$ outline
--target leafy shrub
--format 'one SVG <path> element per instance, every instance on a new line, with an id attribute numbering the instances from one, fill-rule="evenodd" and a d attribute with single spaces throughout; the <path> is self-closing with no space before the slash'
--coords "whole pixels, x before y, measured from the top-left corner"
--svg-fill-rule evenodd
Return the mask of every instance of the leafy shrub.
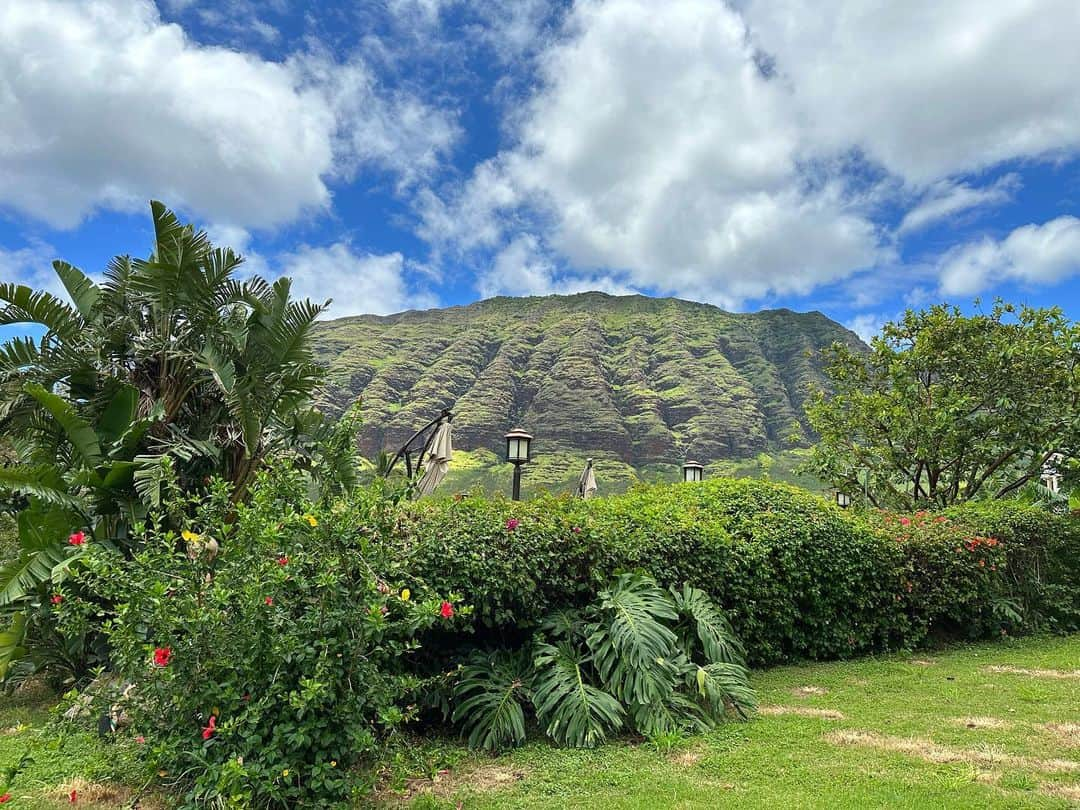
<path id="1" fill-rule="evenodd" d="M 1066 632 L 1080 630 L 1080 521 L 1075 516 L 1054 514 L 1053 508 L 1016 501 L 970 502 L 949 510 L 944 514 L 977 534 L 995 537 L 1002 542 L 1007 561 L 1004 577 L 1009 596 L 1019 602 L 1026 624 L 1032 628 Z"/>
<path id="2" fill-rule="evenodd" d="M 1080 532 L 1072 518 L 1057 516 L 1018 503 L 970 504 L 944 512 L 947 524 L 926 519 L 909 531 L 897 516 L 890 526 L 879 513 L 846 512 L 812 494 L 785 485 L 753 480 L 712 479 L 700 484 L 641 486 L 624 495 L 586 501 L 546 496 L 525 503 L 474 496 L 412 504 L 387 529 L 387 539 L 410 572 L 460 593 L 475 608 L 479 635 L 499 644 L 540 623 L 551 611 L 582 606 L 620 570 L 647 570 L 665 587 L 687 582 L 706 591 L 723 607 L 755 666 L 802 659 L 828 659 L 919 644 L 930 633 L 964 638 L 1045 627 L 1075 628 L 1080 612 L 1080 550 Z M 975 554 L 964 545 L 977 538 L 993 538 L 999 545 L 979 544 Z"/>
<path id="3" fill-rule="evenodd" d="M 897 605 L 912 619 L 907 644 L 917 644 L 930 634 L 954 638 L 980 638 L 1010 627 L 1016 629 L 1022 618 L 1007 597 L 1007 589 L 1003 573 L 1006 567 L 1005 545 L 996 537 L 977 535 L 968 526 L 945 515 L 919 511 L 907 516 L 875 511 L 860 516 L 886 542 L 895 542 L 902 550 L 901 589 L 896 598 Z"/>
<path id="4" fill-rule="evenodd" d="M 404 574 L 383 552 L 369 526 L 374 507 L 363 498 L 321 509 L 301 500 L 303 476 L 290 470 L 260 478 L 247 505 L 231 506 L 228 486 L 215 483 L 210 498 L 192 505 L 194 518 L 182 535 L 148 529 L 141 549 L 128 559 L 103 543 L 91 545 L 74 582 L 109 596 L 115 613 L 104 622 L 119 690 L 133 683 L 118 701 L 145 744 L 147 763 L 186 790 L 185 801 L 247 807 L 309 803 L 320 806 L 346 801 L 351 790 L 349 767 L 376 751 L 381 738 L 414 714 L 412 693 L 421 685 L 406 666 L 418 631 L 437 623 L 448 627 L 470 611 L 438 598 Z M 61 591 L 60 626 L 73 633 L 86 618 L 79 598 Z"/>
<path id="5" fill-rule="evenodd" d="M 711 726 L 730 708 L 745 718 L 756 704 L 744 663 L 744 653 L 725 618 L 704 592 L 688 586 L 666 592 L 650 576 L 623 573 L 586 608 L 553 613 L 524 650 L 480 654 L 463 670 L 454 690 L 454 720 L 462 722 L 470 746 L 497 749 L 525 741 L 525 708 L 531 708 L 547 734 L 562 745 L 591 748 L 626 726 L 651 738 Z"/>
<path id="6" fill-rule="evenodd" d="M 757 481 L 715 479 L 696 485 L 638 487 L 626 495 L 591 500 L 545 497 L 522 503 L 469 496 L 458 500 L 419 502 L 403 513 L 388 540 L 396 545 L 403 564 L 419 576 L 459 592 L 475 609 L 480 628 L 496 639 L 537 624 L 555 609 L 582 606 L 620 570 L 645 570 L 666 587 L 687 582 L 708 592 L 722 606 L 755 665 L 802 658 L 827 658 L 892 647 L 908 634 L 908 619 L 894 607 L 903 556 L 896 543 L 887 543 L 823 500 L 794 487 Z"/>

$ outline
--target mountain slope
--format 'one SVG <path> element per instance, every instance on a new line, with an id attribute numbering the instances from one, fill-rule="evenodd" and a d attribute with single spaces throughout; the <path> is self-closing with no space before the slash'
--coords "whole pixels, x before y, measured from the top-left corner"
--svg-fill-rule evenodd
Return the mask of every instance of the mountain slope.
<path id="1" fill-rule="evenodd" d="M 803 408 L 808 384 L 822 381 L 816 351 L 835 341 L 858 344 L 858 337 L 821 314 L 775 310 L 741 315 L 682 300 L 587 293 L 569 296 L 491 299 L 464 307 L 342 319 L 321 324 L 316 337 L 318 352 L 331 369 L 326 405 L 342 409 L 360 395 L 365 408 L 360 448 L 367 454 L 396 449 L 413 431 L 445 407 L 454 410 L 454 447 L 469 451 L 501 453 L 503 433 L 517 425 L 535 434 L 534 455 L 559 460 L 564 480 L 575 476 L 585 456 L 608 460 L 609 475 L 628 480 L 634 470 L 671 472 L 687 456 L 706 462 L 749 457 L 764 450 L 803 445 L 808 439 Z M 483 453 L 466 464 L 481 468 L 497 463 L 497 455 Z"/>

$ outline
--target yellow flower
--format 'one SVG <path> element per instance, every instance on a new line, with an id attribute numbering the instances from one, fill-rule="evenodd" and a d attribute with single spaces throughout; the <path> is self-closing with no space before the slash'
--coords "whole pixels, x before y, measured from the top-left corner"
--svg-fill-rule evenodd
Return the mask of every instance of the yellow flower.
<path id="1" fill-rule="evenodd" d="M 289 769 L 284 769 L 282 772 L 282 776 L 287 778 L 288 777 L 290 773 Z"/>
<path id="2" fill-rule="evenodd" d="M 184 530 L 182 533 L 182 538 L 186 541 L 190 543 L 196 543 L 200 541 L 202 537 L 198 534 L 188 530 Z"/>
<path id="3" fill-rule="evenodd" d="M 314 527 L 318 526 L 318 521 L 312 514 L 308 513 L 302 517 L 308 522 L 309 526 Z"/>
<path id="4" fill-rule="evenodd" d="M 332 768 L 336 768 L 337 767 L 337 763 L 336 760 L 331 760 L 330 765 Z"/>
<path id="5" fill-rule="evenodd" d="M 407 587 L 401 591 L 401 599 L 408 602 L 411 596 L 411 592 Z"/>
<path id="6" fill-rule="evenodd" d="M 162 769 L 158 771 L 158 776 L 162 778 L 168 776 L 168 772 L 166 770 Z"/>

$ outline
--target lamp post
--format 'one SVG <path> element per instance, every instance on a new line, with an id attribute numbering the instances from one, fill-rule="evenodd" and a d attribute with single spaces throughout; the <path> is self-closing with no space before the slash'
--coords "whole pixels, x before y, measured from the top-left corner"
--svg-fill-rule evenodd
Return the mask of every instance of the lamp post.
<path id="1" fill-rule="evenodd" d="M 682 467 L 683 479 L 684 482 L 699 482 L 703 480 L 704 466 L 698 462 L 687 460 Z"/>
<path id="2" fill-rule="evenodd" d="M 843 509 L 847 509 L 851 504 L 851 497 L 848 493 L 838 490 L 837 489 L 835 496 L 836 504 Z"/>
<path id="3" fill-rule="evenodd" d="M 521 466 L 530 460 L 530 447 L 533 436 L 516 427 L 505 435 L 506 443 L 506 460 L 514 465 L 512 496 L 513 500 L 520 500 Z"/>

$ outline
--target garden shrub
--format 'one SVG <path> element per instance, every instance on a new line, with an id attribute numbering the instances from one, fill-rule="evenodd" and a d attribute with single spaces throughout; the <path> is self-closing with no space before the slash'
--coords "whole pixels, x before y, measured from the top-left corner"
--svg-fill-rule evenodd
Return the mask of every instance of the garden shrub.
<path id="1" fill-rule="evenodd" d="M 337 806 L 356 788 L 350 768 L 376 751 L 382 738 L 415 713 L 415 690 L 421 685 L 408 666 L 419 629 L 459 622 L 468 609 L 436 596 L 421 583 L 405 579 L 372 530 L 373 505 L 362 498 L 321 508 L 300 500 L 302 477 L 287 471 L 260 478 L 248 504 L 232 506 L 225 484 L 213 485 L 208 499 L 187 503 L 193 515 L 182 536 L 147 529 L 140 549 L 129 558 L 103 544 L 91 544 L 73 583 L 110 597 L 112 614 L 104 622 L 122 708 L 143 744 L 147 764 L 184 793 L 185 803 L 231 806 Z M 65 584 L 56 607 L 62 627 L 73 632 L 89 617 L 73 586 L 69 595 Z"/>
<path id="2" fill-rule="evenodd" d="M 1020 602 L 1026 623 L 1034 629 L 1068 632 L 1080 629 L 1080 520 L 1076 516 L 1056 514 L 1043 506 L 1015 501 L 998 500 L 968 503 L 951 508 L 945 514 L 978 534 L 995 537 L 1002 541 L 1007 558 L 1005 580 L 1010 596 Z"/>
<path id="3" fill-rule="evenodd" d="M 422 501 L 405 508 L 386 537 L 405 567 L 417 576 L 458 592 L 475 608 L 478 632 L 500 643 L 518 637 L 556 608 L 584 606 L 617 571 L 643 569 L 667 587 L 687 582 L 708 592 L 723 607 L 754 665 L 805 659 L 824 659 L 917 645 L 930 635 L 965 638 L 1029 630 L 1046 624 L 1063 629 L 1076 624 L 1078 535 L 1072 520 L 1020 505 L 969 505 L 938 516 L 846 512 L 808 492 L 787 485 L 751 480 L 714 479 L 699 484 L 640 486 L 623 495 L 586 501 L 547 495 L 525 503 L 474 496 Z"/>

